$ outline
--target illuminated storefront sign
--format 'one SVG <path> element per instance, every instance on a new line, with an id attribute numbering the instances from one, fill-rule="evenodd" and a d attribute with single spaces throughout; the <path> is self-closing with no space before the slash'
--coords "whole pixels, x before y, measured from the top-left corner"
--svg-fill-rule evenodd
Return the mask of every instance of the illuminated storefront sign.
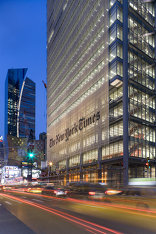
<path id="1" fill-rule="evenodd" d="M 88 126 L 94 123 L 100 119 L 100 112 L 98 111 L 97 113 L 88 118 L 81 118 L 78 123 L 77 125 L 76 122 L 72 128 L 67 128 L 63 134 L 57 134 L 55 139 L 51 138 L 50 141 L 49 146 L 50 148 L 56 145 L 60 142 L 64 140 L 67 141 L 69 140 L 70 136 L 78 132 L 79 131 L 81 131 Z"/>
<path id="2" fill-rule="evenodd" d="M 41 170 L 37 169 L 32 169 L 32 179 L 36 179 L 39 178 L 40 174 L 41 174 Z M 23 177 L 27 178 L 28 174 L 28 168 L 24 168 L 23 170 L 22 168 L 22 175 Z"/>
<path id="3" fill-rule="evenodd" d="M 0 136 L 0 142 L 3 142 L 3 136 Z"/>
<path id="4" fill-rule="evenodd" d="M 21 169 L 20 169 L 16 166 L 4 166 L 3 169 L 2 174 L 3 172 L 3 177 L 8 178 L 13 178 L 21 176 Z"/>

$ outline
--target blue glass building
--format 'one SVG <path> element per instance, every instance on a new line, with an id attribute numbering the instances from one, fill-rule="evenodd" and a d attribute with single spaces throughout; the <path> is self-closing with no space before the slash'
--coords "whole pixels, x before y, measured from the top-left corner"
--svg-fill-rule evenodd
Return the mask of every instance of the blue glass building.
<path id="1" fill-rule="evenodd" d="M 156 177 L 156 83 L 156 36 L 155 32 L 156 26 L 156 1 L 128 0 L 84 0 L 80 1 L 64 0 L 57 1 L 53 0 L 48 0 L 47 3 L 47 150 L 48 160 L 55 162 L 60 171 L 60 178 L 65 181 L 77 181 L 81 180 L 94 182 L 101 181 L 111 185 L 128 184 L 129 178 L 137 178 Z"/>
<path id="2" fill-rule="evenodd" d="M 27 77 L 26 76 L 27 70 L 28 69 L 25 68 L 21 69 L 8 69 L 8 71 L 5 83 L 5 140 L 9 134 L 10 135 L 18 137 L 29 137 L 30 133 L 32 134 L 33 138 L 35 138 L 35 83 Z"/>

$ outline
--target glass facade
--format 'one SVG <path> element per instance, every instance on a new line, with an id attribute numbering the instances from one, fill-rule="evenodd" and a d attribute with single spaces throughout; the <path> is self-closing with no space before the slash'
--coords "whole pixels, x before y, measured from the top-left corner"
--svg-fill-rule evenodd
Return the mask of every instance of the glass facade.
<path id="1" fill-rule="evenodd" d="M 154 34 L 155 16 L 155 6 L 153 2 L 149 3 L 138 0 L 139 1 L 122 1 L 111 1 L 110 18 L 110 83 L 112 87 L 109 92 L 110 96 L 110 141 L 114 136 L 114 142 L 103 148 L 102 157 L 110 158 L 121 155 L 128 158 L 128 174 L 129 178 L 138 177 L 151 177 L 156 175 L 151 171 L 155 171 L 155 135 L 156 131 L 155 126 L 155 118 L 156 114 L 155 109 L 155 88 L 156 90 L 155 81 L 155 38 Z M 128 139 L 127 137 L 128 146 L 127 155 L 125 155 L 123 144 L 121 140 L 122 136 L 124 137 L 125 126 L 124 125 L 122 116 L 125 114 L 123 110 L 123 104 L 125 97 L 123 96 L 123 87 L 125 80 L 123 77 L 123 60 L 128 56 L 128 75 L 126 78 L 128 81 L 128 99 L 127 103 L 125 102 L 128 109 Z M 117 13 L 124 10 L 124 4 L 128 4 L 128 15 L 124 17 L 128 17 L 128 25 L 125 25 L 122 20 L 122 14 L 117 18 Z M 128 45 L 128 49 L 123 57 L 124 44 L 123 39 L 123 31 L 127 29 L 128 35 L 127 41 Z M 150 158 L 150 167 L 148 170 L 145 165 L 147 158 Z M 120 38 L 117 35 L 117 28 L 119 32 Z M 138 157 L 141 160 L 137 161 Z M 112 176 L 114 172 L 111 171 Z"/>
<path id="2" fill-rule="evenodd" d="M 10 135 L 18 137 L 28 137 L 31 131 L 34 137 L 35 137 L 35 84 L 33 81 L 26 77 L 26 75 L 27 69 L 9 69 L 7 75 L 5 83 L 5 136 Z"/>
<path id="3" fill-rule="evenodd" d="M 71 161 L 70 157 L 81 154 L 84 162 L 92 161 L 95 155 L 90 153 L 94 146 L 102 143 L 108 141 L 109 135 L 109 120 L 108 116 L 109 106 L 108 90 L 109 92 L 108 71 L 109 60 L 108 53 L 109 44 L 104 42 L 108 40 L 108 26 L 103 24 L 108 21 L 108 1 L 76 1 L 59 1 L 59 5 L 54 1 L 48 1 L 47 5 L 48 13 L 48 21 L 47 68 L 47 104 L 48 108 L 47 112 L 48 144 L 48 154 L 49 160 L 54 161 L 64 157 L 69 159 L 71 166 Z M 105 139 L 102 140 L 102 130 L 105 126 Z M 55 15 L 55 10 L 58 15 Z M 82 156 L 85 151 L 87 152 Z M 66 8 L 64 9 L 65 4 Z"/>
<path id="4" fill-rule="evenodd" d="M 155 151 L 156 147 L 155 142 L 156 127 L 155 94 L 156 85 L 155 78 L 155 37 L 154 33 L 155 19 L 155 4 L 146 2 L 127 0 L 124 1 L 120 0 L 74 1 L 70 0 L 50 1 L 47 1 L 47 136 L 47 146 L 48 160 L 59 164 L 59 168 L 62 175 L 62 179 L 66 181 L 84 180 L 97 182 L 97 180 L 109 183 L 121 184 L 125 175 L 126 170 L 129 178 L 134 177 L 150 177 L 154 175 Z M 145 169 L 146 158 L 150 158 L 150 171 Z M 125 167 L 125 159 L 128 163 Z"/>
<path id="5" fill-rule="evenodd" d="M 128 34 L 129 48 L 128 55 L 129 71 L 128 69 L 129 77 L 129 120 L 129 149 L 130 157 L 149 158 L 150 160 L 150 168 L 147 174 L 146 170 L 145 165 L 141 165 L 140 168 L 141 173 L 140 177 L 153 177 L 152 171 L 156 169 L 154 164 L 155 158 L 155 116 L 156 118 L 155 103 L 156 98 L 155 95 L 156 84 L 155 81 L 155 64 L 154 60 L 155 56 L 155 40 L 154 36 L 155 14 L 155 10 L 154 3 L 147 3 L 145 4 L 140 1 L 129 1 L 129 5 L 130 13 L 128 20 L 129 36 Z M 132 170 L 129 170 L 130 175 Z"/>

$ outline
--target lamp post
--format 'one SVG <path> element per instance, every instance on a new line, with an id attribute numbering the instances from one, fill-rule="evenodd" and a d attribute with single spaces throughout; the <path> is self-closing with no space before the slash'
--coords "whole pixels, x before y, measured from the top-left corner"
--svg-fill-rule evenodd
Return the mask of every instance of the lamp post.
<path id="1" fill-rule="evenodd" d="M 49 179 L 51 172 L 51 168 L 53 164 L 51 161 L 47 164 L 49 165 L 48 170 L 48 181 L 49 183 Z"/>

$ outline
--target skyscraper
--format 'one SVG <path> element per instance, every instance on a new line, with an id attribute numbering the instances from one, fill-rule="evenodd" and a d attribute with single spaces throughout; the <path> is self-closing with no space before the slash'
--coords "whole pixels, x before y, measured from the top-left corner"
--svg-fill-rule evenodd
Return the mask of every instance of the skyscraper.
<path id="1" fill-rule="evenodd" d="M 47 126 L 47 152 L 48 160 L 55 162 L 58 166 L 61 173 L 60 178 L 65 181 L 76 181 L 80 180 L 96 182 L 101 181 L 112 184 L 127 184 L 130 178 L 156 177 L 155 161 L 156 145 L 155 141 L 156 127 L 156 110 L 155 106 L 156 94 L 155 70 L 156 46 L 156 37 L 155 33 L 156 23 L 155 17 L 156 7 L 155 1 L 129 0 L 96 0 L 83 1 L 62 0 L 58 1 L 52 0 L 47 0 L 47 7 Z M 147 167 L 146 160 L 150 160 L 150 166 Z"/>
<path id="2" fill-rule="evenodd" d="M 26 76 L 27 68 L 22 68 L 24 69 L 8 69 L 8 71 L 5 83 L 5 136 L 10 135 L 18 137 L 28 137 L 31 133 L 33 138 L 35 137 L 35 83 L 27 77 Z"/>

